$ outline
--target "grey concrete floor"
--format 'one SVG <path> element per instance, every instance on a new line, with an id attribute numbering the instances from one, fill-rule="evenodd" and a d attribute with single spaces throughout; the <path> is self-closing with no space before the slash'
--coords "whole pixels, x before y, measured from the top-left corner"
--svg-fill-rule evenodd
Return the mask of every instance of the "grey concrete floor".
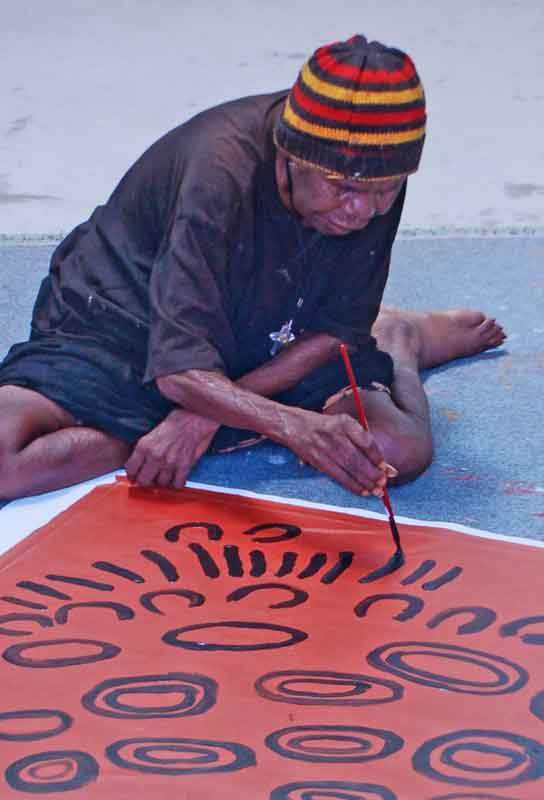
<path id="1" fill-rule="evenodd" d="M 463 306 L 480 308 L 502 321 L 509 335 L 506 347 L 473 358 L 459 360 L 424 375 L 432 413 L 436 447 L 435 462 L 415 483 L 390 491 L 396 514 L 423 519 L 453 522 L 499 533 L 544 540 L 544 477 L 542 407 L 542 379 L 544 375 L 544 269 L 544 239 L 535 237 L 475 238 L 414 238 L 400 238 L 395 246 L 391 276 L 385 301 L 406 308 L 421 309 Z M 224 486 L 351 507 L 356 506 L 382 512 L 379 502 L 356 497 L 310 468 L 300 467 L 291 452 L 269 443 L 247 451 L 220 457 L 205 457 L 191 474 L 193 480 Z M 11 342 L 26 338 L 33 298 L 46 269 L 53 245 L 29 246 L 4 244 L 0 248 L 0 353 L 5 352 Z"/>

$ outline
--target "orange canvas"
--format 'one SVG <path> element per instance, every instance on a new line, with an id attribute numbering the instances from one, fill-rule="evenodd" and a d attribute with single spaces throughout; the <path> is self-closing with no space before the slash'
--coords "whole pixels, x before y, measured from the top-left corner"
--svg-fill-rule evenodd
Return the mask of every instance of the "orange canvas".
<path id="1" fill-rule="evenodd" d="M 122 481 L 95 489 L 0 559 L 0 797 L 4 800 L 33 796 L 123 800 L 210 800 L 540 800 L 544 795 L 544 550 L 433 527 L 401 524 L 407 563 L 395 572 L 372 582 L 364 579 L 392 555 L 388 523 L 347 513 L 209 491 L 154 492 L 131 489 Z"/>

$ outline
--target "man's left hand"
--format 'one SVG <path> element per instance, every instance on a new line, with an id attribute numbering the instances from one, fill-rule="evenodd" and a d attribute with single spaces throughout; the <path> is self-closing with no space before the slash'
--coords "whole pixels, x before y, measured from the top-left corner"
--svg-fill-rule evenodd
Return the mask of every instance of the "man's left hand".
<path id="1" fill-rule="evenodd" d="M 129 479 L 143 487 L 156 486 L 180 489 L 185 483 L 191 469 L 205 452 L 219 427 L 218 423 L 183 409 L 174 409 L 160 424 L 139 440 L 125 466 Z"/>

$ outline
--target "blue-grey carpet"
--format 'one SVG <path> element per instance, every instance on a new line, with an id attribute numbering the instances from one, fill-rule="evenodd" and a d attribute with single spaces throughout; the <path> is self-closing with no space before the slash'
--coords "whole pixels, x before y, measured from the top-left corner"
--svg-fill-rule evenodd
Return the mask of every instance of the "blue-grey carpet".
<path id="1" fill-rule="evenodd" d="M 410 485 L 390 490 L 396 514 L 423 519 L 454 522 L 501 533 L 544 540 L 544 479 L 542 403 L 542 378 L 544 374 L 544 271 L 542 267 L 544 239 L 535 237 L 485 238 L 405 238 L 397 240 L 386 302 L 415 310 L 464 306 L 480 308 L 503 323 L 509 336 L 505 348 L 450 364 L 425 374 L 425 384 L 431 405 L 436 448 L 436 458 L 428 472 Z M 289 451 L 269 443 L 244 452 L 218 457 L 205 457 L 190 476 L 195 481 L 339 505 L 361 507 L 380 512 L 384 509 L 378 501 L 356 497 L 310 468 L 300 466 Z M 4 245 L 0 246 L 0 354 L 4 353 L 11 342 L 26 338 L 33 299 L 53 248 L 49 245 Z"/>

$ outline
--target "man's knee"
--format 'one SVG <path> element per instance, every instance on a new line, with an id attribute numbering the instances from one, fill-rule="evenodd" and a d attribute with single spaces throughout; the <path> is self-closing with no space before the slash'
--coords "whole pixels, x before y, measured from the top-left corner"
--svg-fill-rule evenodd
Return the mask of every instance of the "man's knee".
<path id="1" fill-rule="evenodd" d="M 424 472 L 431 464 L 433 457 L 433 447 L 431 435 L 424 426 L 406 424 L 402 426 L 397 426 L 393 429 L 376 431 L 376 437 L 383 450 L 386 460 L 398 470 L 398 476 L 390 480 L 391 484 L 398 485 L 412 481 Z"/>

